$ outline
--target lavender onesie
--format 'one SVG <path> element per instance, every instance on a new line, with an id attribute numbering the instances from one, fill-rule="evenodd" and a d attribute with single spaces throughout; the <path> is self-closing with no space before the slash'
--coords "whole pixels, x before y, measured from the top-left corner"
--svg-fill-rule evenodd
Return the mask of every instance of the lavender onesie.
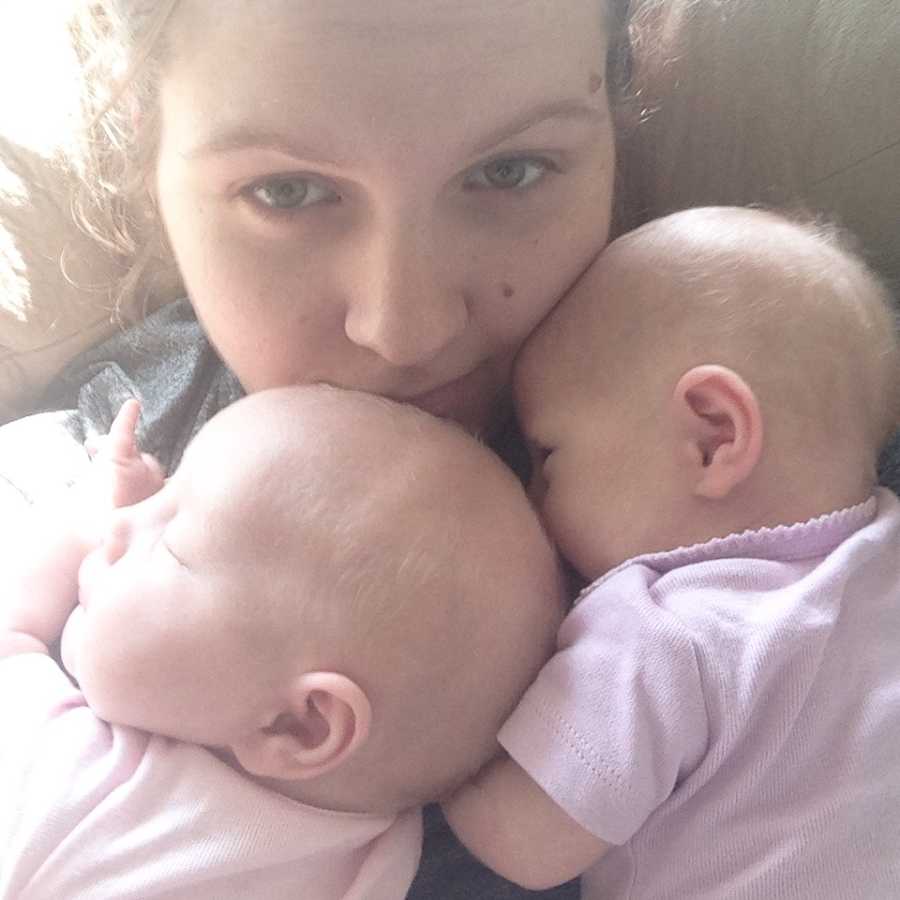
<path id="1" fill-rule="evenodd" d="M 500 742 L 561 807 L 584 827 L 615 847 L 582 878 L 583 898 L 641 900 L 727 898 L 838 900 L 900 898 L 900 502 L 883 487 L 868 502 L 800 524 L 737 534 L 698 545 L 632 559 L 588 587 L 560 630 L 557 651 L 501 732 Z"/>

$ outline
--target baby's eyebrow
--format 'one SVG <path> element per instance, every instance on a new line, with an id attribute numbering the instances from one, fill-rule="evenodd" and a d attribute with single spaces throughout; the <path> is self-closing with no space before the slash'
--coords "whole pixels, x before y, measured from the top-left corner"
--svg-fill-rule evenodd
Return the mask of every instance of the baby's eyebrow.
<path id="1" fill-rule="evenodd" d="M 187 564 L 181 556 L 173 551 L 170 544 L 166 541 L 164 533 L 160 538 L 160 543 L 168 554 L 183 568 L 190 571 L 191 567 Z"/>

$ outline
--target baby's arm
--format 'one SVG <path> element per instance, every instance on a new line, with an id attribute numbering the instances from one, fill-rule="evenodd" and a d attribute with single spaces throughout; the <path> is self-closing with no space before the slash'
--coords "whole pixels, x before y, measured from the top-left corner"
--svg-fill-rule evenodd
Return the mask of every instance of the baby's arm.
<path id="1" fill-rule="evenodd" d="M 12 546 L 6 548 L 9 555 L 3 566 L 3 585 L 0 600 L 0 658 L 21 653 L 48 653 L 48 647 L 58 636 L 69 614 L 77 601 L 77 573 L 82 560 L 91 548 L 74 508 L 68 503 L 54 505 L 52 509 L 32 510 Z"/>
<path id="2" fill-rule="evenodd" d="M 138 401 L 128 401 L 121 409 L 97 453 L 89 485 L 73 490 L 64 502 L 48 509 L 34 511 L 15 545 L 7 549 L 8 558 L 3 567 L 4 584 L 0 598 L 0 657 L 31 652 L 47 653 L 49 644 L 58 638 L 67 618 L 77 603 L 78 571 L 85 556 L 101 542 L 105 519 L 111 508 L 136 502 L 154 493 L 163 483 L 162 471 L 156 461 L 137 452 L 134 433 L 140 409 Z"/>
<path id="3" fill-rule="evenodd" d="M 582 827 L 554 802 L 516 762 L 504 755 L 491 763 L 442 804 L 448 822 L 463 844 L 489 867 L 507 879 L 531 890 L 542 890 L 561 884 L 578 876 L 604 855 L 609 846 Z"/>

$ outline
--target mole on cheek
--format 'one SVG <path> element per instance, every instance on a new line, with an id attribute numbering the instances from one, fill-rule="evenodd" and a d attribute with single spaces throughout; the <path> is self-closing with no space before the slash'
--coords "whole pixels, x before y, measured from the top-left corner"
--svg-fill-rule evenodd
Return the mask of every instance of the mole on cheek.
<path id="1" fill-rule="evenodd" d="M 501 283 L 501 290 L 504 298 L 508 299 L 513 297 L 515 293 L 515 289 L 507 283 Z"/>
<path id="2" fill-rule="evenodd" d="M 590 76 L 589 85 L 589 89 L 592 94 L 596 93 L 604 86 L 604 78 L 600 73 L 592 72 Z"/>

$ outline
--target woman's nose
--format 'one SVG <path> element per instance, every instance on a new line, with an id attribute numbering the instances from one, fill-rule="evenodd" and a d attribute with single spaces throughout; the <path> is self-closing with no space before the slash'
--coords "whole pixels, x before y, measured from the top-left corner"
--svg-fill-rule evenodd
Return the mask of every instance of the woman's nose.
<path id="1" fill-rule="evenodd" d="M 466 330 L 470 313 L 468 299 L 463 288 L 441 277 L 435 254 L 421 234 L 415 234 L 413 225 L 375 236 L 354 263 L 358 268 L 352 282 L 352 294 L 348 297 L 344 328 L 347 336 L 354 344 L 369 349 L 394 366 L 411 367 L 429 362 Z"/>

